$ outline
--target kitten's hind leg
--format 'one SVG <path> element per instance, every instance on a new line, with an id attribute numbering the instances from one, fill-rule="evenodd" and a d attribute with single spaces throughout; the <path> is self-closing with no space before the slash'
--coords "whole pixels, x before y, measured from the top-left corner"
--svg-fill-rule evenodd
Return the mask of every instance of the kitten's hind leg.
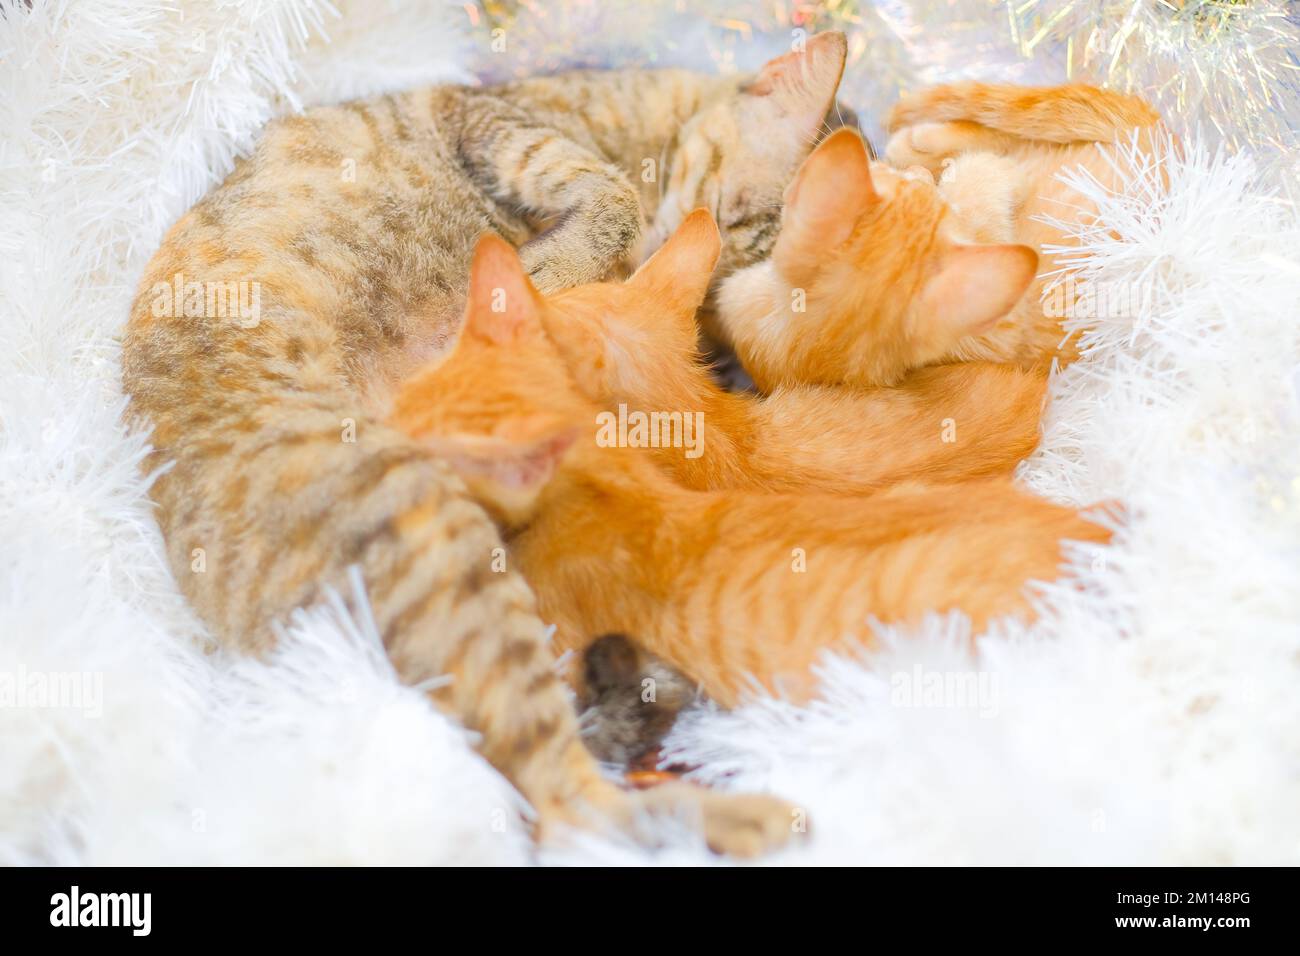
<path id="1" fill-rule="evenodd" d="M 476 179 L 499 201 L 518 204 L 534 215 L 558 218 L 557 224 L 523 245 L 519 252 L 533 284 L 544 293 L 600 280 L 627 257 L 640 236 L 643 222 L 638 192 L 620 168 L 550 127 L 538 124 L 517 108 L 494 96 L 473 93 L 468 98 L 459 153 Z"/>
<path id="2" fill-rule="evenodd" d="M 808 830 L 805 810 L 778 798 L 760 794 L 735 794 L 710 791 L 681 781 L 659 785 L 636 794 L 640 815 L 632 822 L 633 833 L 644 841 L 651 842 L 651 832 L 639 825 L 643 820 L 667 816 L 699 829 L 708 847 L 714 852 L 740 858 L 752 857 L 771 851 L 805 835 Z"/>
<path id="3" fill-rule="evenodd" d="M 1027 183 L 1014 159 L 989 153 L 968 153 L 953 159 L 938 179 L 938 189 L 960 222 L 965 241 L 980 243 L 1013 243 L 1016 237 L 1015 223 L 1026 199 Z"/>

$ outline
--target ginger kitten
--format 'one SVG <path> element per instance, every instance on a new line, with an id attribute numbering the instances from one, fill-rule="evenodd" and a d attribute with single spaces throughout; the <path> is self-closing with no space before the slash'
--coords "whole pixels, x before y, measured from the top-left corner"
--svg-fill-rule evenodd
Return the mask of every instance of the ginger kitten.
<path id="1" fill-rule="evenodd" d="M 932 88 L 900 102 L 892 113 L 886 157 L 901 169 L 870 162 L 864 144 L 849 130 L 827 138 L 807 160 L 787 192 L 781 232 L 770 259 L 733 275 L 720 287 L 717 321 L 757 384 L 766 390 L 785 382 L 868 385 L 893 384 L 912 368 L 961 360 L 994 360 L 1034 368 L 1076 357 L 1056 318 L 1044 312 L 1039 271 L 1051 272 L 1059 262 L 1041 253 L 1045 244 L 1070 242 L 1061 228 L 1037 220 L 1042 215 L 1083 217 L 1090 211 L 1083 198 L 1054 177 L 1063 169 L 1080 164 L 1104 183 L 1118 185 L 1118 174 L 1100 147 L 1136 137 L 1148 148 L 1158 115 L 1137 98 L 1081 85 L 1045 88 L 965 83 Z"/>
<path id="2" fill-rule="evenodd" d="M 450 355 L 413 376 L 398 395 L 391 423 L 446 459 L 495 518 L 510 549 L 510 558 L 536 590 L 541 616 L 557 626 L 557 649 L 580 649 L 598 634 L 623 633 L 688 676 L 723 706 L 735 705 L 751 677 L 800 698 L 812 689 L 811 666 L 824 649 L 872 639 L 872 622 L 913 622 L 929 611 L 964 610 L 979 627 L 997 615 L 1033 613 L 1025 584 L 1060 574 L 1062 539 L 1105 542 L 1109 533 L 1076 512 L 1023 493 L 1004 480 L 935 488 L 901 487 L 864 498 L 685 489 L 670 478 L 640 449 L 600 447 L 596 440 L 599 407 L 580 390 L 546 330 L 573 313 L 642 310 L 667 322 L 693 315 L 706 293 L 718 250 L 717 235 L 688 222 L 679 236 L 624 284 L 587 285 L 545 299 L 533 289 L 513 248 L 494 236 L 484 236 L 475 252 L 465 327 Z"/>
<path id="3" fill-rule="evenodd" d="M 665 316 L 658 310 L 629 308 L 604 311 L 552 309 L 548 330 L 581 388 L 602 407 L 702 415 L 707 453 L 693 457 L 666 443 L 653 450 L 656 460 L 686 486 L 700 489 L 749 488 L 771 491 L 864 494 L 904 482 L 950 482 L 1009 474 L 1035 448 L 1047 377 L 1045 369 L 1023 370 L 1011 365 L 974 362 L 914 370 L 895 385 L 868 388 L 781 384 L 762 397 L 719 388 L 698 355 L 695 317 L 687 313 Z M 716 227 L 706 210 L 696 210 L 657 254 L 662 270 L 698 268 L 690 257 L 720 244 Z"/>

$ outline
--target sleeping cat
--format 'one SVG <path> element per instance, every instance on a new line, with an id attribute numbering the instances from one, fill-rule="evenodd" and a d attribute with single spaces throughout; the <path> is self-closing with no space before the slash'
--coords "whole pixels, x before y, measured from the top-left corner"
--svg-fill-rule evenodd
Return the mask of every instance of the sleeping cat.
<path id="1" fill-rule="evenodd" d="M 718 290 L 718 323 L 757 384 L 766 391 L 784 382 L 869 385 L 894 384 L 911 368 L 959 360 L 1009 361 L 1030 368 L 1075 358 L 1075 347 L 1041 301 L 1042 283 L 1034 275 L 1057 270 L 1060 260 L 1040 254 L 1045 244 L 1071 242 L 1061 228 L 1037 220 L 1041 215 L 1083 219 L 1091 210 L 1082 196 L 1054 177 L 1064 169 L 1080 165 L 1104 184 L 1118 187 L 1119 175 L 1100 146 L 1130 141 L 1149 149 L 1158 115 L 1138 98 L 1082 85 L 1042 88 L 966 83 L 931 88 L 901 101 L 893 111 L 886 156 L 896 167 L 870 162 L 865 145 L 849 130 L 823 140 L 787 190 L 780 235 L 769 260 L 732 275 Z"/>
<path id="2" fill-rule="evenodd" d="M 1004 480 L 932 488 L 902 487 L 864 497 L 693 490 L 680 487 L 638 448 L 599 447 L 599 407 L 582 393 L 546 331 L 558 314 L 640 308 L 666 322 L 686 320 L 703 301 L 719 251 L 717 232 L 694 218 L 623 286 L 590 284 L 542 299 L 531 286 L 515 250 L 494 235 L 481 238 L 472 266 L 465 327 L 450 355 L 413 376 L 397 396 L 392 423 L 448 460 L 498 522 L 514 562 L 536 590 L 543 618 L 557 625 L 557 649 L 581 649 L 595 634 L 633 634 L 646 649 L 684 672 L 722 706 L 733 706 L 753 679 L 798 699 L 812 690 L 811 666 L 823 650 L 871 639 L 872 622 L 913 622 L 929 611 L 964 610 L 979 627 L 995 616 L 1032 613 L 1025 583 L 1058 577 L 1063 538 L 1102 542 L 1109 534 L 1074 511 L 1025 494 Z"/>
<path id="3" fill-rule="evenodd" d="M 579 72 L 487 88 L 441 86 L 310 111 L 269 124 L 251 155 L 173 226 L 142 277 L 123 343 L 124 380 L 134 421 L 152 429 L 151 491 L 179 587 L 225 645 L 261 653 L 273 641 L 272 623 L 333 587 L 345 590 L 349 565 L 360 568 L 378 630 L 401 678 L 411 684 L 450 674 L 429 697 L 479 736 L 481 752 L 533 803 L 543 834 L 560 824 L 610 818 L 629 825 L 638 808 L 697 813 L 711 847 L 747 854 L 790 838 L 789 811 L 779 800 L 726 796 L 678 786 L 629 797 L 605 780 L 581 743 L 570 701 L 556 677 L 533 596 L 517 572 L 492 573 L 501 542 L 492 523 L 443 461 L 384 422 L 394 384 L 436 355 L 457 328 L 474 239 L 489 230 L 522 244 L 522 258 L 537 286 L 549 290 L 598 278 L 636 254 L 643 221 L 659 214 L 659 184 L 667 176 L 672 203 L 712 201 L 726 217 L 728 260 L 738 266 L 760 259 L 770 247 L 780 192 L 814 140 L 834 97 L 847 48 L 842 34 L 822 34 L 752 77 L 720 78 L 679 71 Z M 534 237 L 532 223 L 550 217 L 556 224 Z M 653 182 L 642 178 L 646 159 L 659 165 Z"/>
<path id="4" fill-rule="evenodd" d="M 725 391 L 698 360 L 695 316 L 685 313 L 665 318 L 660 311 L 636 307 L 637 289 L 626 287 L 606 292 L 615 306 L 604 311 L 554 310 L 548 329 L 580 388 L 602 407 L 703 415 L 706 452 L 693 457 L 666 443 L 650 452 L 682 485 L 700 489 L 747 488 L 771 491 L 864 494 L 904 482 L 951 482 L 1009 474 L 1035 448 L 1047 379 L 1046 369 L 1024 370 L 1003 363 L 969 362 L 915 370 L 896 385 L 863 389 L 812 385 L 780 385 L 764 396 Z M 697 210 L 686 220 L 675 241 L 717 230 L 707 211 Z"/>

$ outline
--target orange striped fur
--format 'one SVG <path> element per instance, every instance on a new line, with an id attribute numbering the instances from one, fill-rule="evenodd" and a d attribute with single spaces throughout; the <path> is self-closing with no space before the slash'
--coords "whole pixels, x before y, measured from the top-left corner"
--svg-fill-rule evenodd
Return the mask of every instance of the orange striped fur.
<path id="1" fill-rule="evenodd" d="M 787 193 L 781 232 L 770 260 L 730 276 L 719 293 L 717 323 L 757 383 L 767 391 L 785 383 L 879 385 L 899 382 L 910 369 L 960 360 L 1012 362 L 1029 369 L 1075 358 L 1075 347 L 1041 301 L 1044 284 L 1034 276 L 1055 270 L 1059 260 L 1043 254 L 1044 245 L 1071 243 L 1063 229 L 1037 220 L 1044 215 L 1086 218 L 1093 209 L 1085 198 L 1055 178 L 1061 170 L 1081 165 L 1104 184 L 1119 186 L 1119 175 L 1100 148 L 1135 137 L 1147 149 L 1158 117 L 1141 99 L 1081 85 L 1036 89 L 990 84 L 966 83 L 929 89 L 904 99 L 893 111 L 886 163 L 870 163 L 864 143 L 849 130 L 827 138 L 805 163 Z"/>
<path id="2" fill-rule="evenodd" d="M 1073 510 L 1029 496 L 1002 479 L 938 488 L 903 486 L 867 497 L 683 489 L 638 448 L 600 447 L 598 406 L 579 388 L 546 329 L 563 323 L 569 313 L 596 309 L 639 310 L 661 322 L 684 322 L 700 304 L 717 251 L 716 238 L 689 221 L 679 237 L 696 255 L 655 257 L 624 285 L 588 285 L 545 298 L 533 290 L 512 248 L 494 237 L 484 237 L 475 254 L 465 329 L 450 357 L 410 378 L 397 397 L 392 424 L 447 456 L 502 528 L 513 561 L 537 591 L 542 617 L 556 624 L 559 648 L 581 648 L 597 633 L 634 634 L 647 650 L 680 669 L 723 705 L 736 703 L 750 676 L 799 697 L 810 691 L 810 666 L 824 649 L 872 640 L 871 620 L 910 623 L 928 611 L 965 610 L 980 625 L 999 615 L 1033 613 L 1025 589 L 1030 579 L 1053 579 L 1060 573 L 1062 538 L 1104 542 L 1108 533 Z"/>
<path id="3" fill-rule="evenodd" d="M 864 389 L 800 384 L 780 385 L 763 397 L 720 389 L 698 356 L 694 315 L 684 310 L 668 317 L 642 307 L 637 286 L 603 289 L 588 307 L 572 296 L 563 310 L 552 310 L 550 332 L 581 388 L 602 407 L 702 413 L 707 430 L 707 454 L 690 458 L 671 446 L 653 450 L 657 461 L 686 486 L 699 489 L 750 488 L 772 491 L 858 494 L 881 490 L 902 482 L 948 482 L 1010 474 L 1037 444 L 1047 372 L 982 361 L 916 369 L 895 385 Z M 707 211 L 697 210 L 652 260 L 661 274 L 672 275 L 677 289 L 703 296 L 688 280 L 700 277 L 699 263 L 718 258 L 719 235 Z"/>

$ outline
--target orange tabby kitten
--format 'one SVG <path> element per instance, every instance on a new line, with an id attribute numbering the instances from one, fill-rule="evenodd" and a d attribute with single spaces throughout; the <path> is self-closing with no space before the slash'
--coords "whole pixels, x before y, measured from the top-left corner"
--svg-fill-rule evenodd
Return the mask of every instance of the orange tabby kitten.
<path id="1" fill-rule="evenodd" d="M 581 387 L 601 406 L 684 415 L 700 414 L 707 436 L 707 453 L 693 457 L 668 443 L 658 443 L 654 457 L 682 483 L 697 489 L 752 488 L 774 491 L 818 490 L 836 493 L 866 493 L 906 481 L 947 482 L 1007 474 L 1036 447 L 1047 370 L 1026 371 L 1006 364 L 975 362 L 915 370 L 895 386 L 859 389 L 806 385 L 780 386 L 764 397 L 722 390 L 699 360 L 695 319 L 688 312 L 670 316 L 636 307 L 637 290 L 627 287 L 606 292 L 617 304 L 606 311 L 554 310 L 549 331 Z M 675 236 L 656 253 L 656 272 L 668 276 L 697 270 L 700 262 L 718 259 L 721 238 L 711 216 L 701 208 L 688 217 Z"/>
<path id="2" fill-rule="evenodd" d="M 1103 542 L 1109 533 L 1072 510 L 1027 495 L 1003 480 L 937 488 L 898 488 L 865 498 L 725 491 L 711 492 L 683 489 L 637 449 L 599 447 L 599 407 L 581 392 L 545 329 L 576 313 L 641 309 L 667 323 L 693 315 L 706 293 L 717 250 L 715 238 L 690 227 L 674 244 L 677 255 L 653 258 L 626 283 L 587 285 L 544 299 L 532 288 L 513 248 L 493 235 L 481 239 L 472 262 L 465 328 L 448 358 L 409 379 L 396 398 L 392 423 L 447 459 L 498 522 L 516 563 L 537 592 L 542 617 L 556 625 L 558 649 L 581 648 L 593 634 L 626 633 L 685 673 L 725 707 L 736 703 L 750 676 L 801 697 L 811 690 L 810 667 L 824 649 L 871 638 L 871 621 L 913 622 L 930 610 L 963 609 L 980 626 L 996 615 L 1031 612 L 1025 582 L 1058 576 L 1063 538 Z"/>
<path id="3" fill-rule="evenodd" d="M 1055 178 L 1061 170 L 1080 165 L 1103 183 L 1118 186 L 1118 176 L 1100 145 L 1122 142 L 1135 135 L 1146 148 L 1159 115 L 1139 99 L 1082 85 L 1038 89 L 976 83 L 935 87 L 903 100 L 894 109 L 886 156 L 905 172 L 870 160 L 861 138 L 846 130 L 835 133 L 810 156 L 787 191 L 781 232 L 770 260 L 733 275 L 720 289 L 718 322 L 755 381 L 766 391 L 784 382 L 891 384 L 911 368 L 961 359 L 1010 360 L 1029 368 L 1075 357 L 1075 349 L 1041 303 L 1042 283 L 1034 281 L 1043 244 L 1070 242 L 1062 229 L 1035 219 L 1043 215 L 1087 217 L 1087 200 Z M 1049 273 L 1060 263 L 1045 255 L 1042 264 Z"/>

